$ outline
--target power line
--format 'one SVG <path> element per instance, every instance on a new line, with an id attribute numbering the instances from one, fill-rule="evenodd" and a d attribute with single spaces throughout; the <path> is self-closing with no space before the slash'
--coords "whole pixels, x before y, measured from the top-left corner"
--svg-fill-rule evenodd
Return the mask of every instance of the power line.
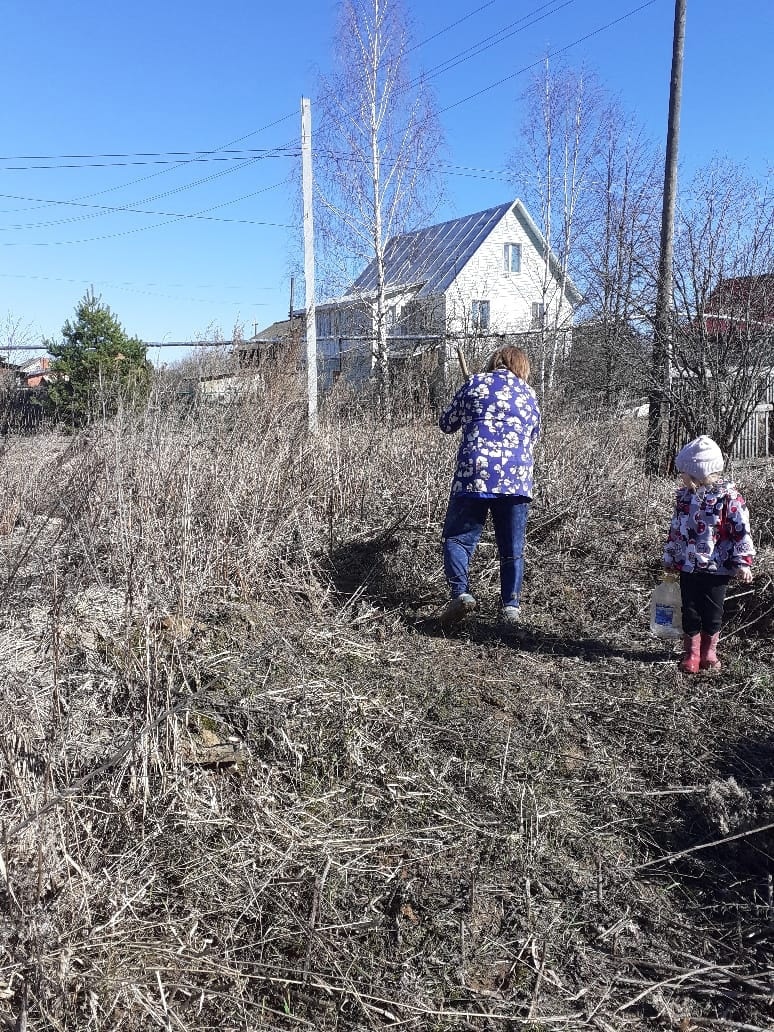
<path id="1" fill-rule="evenodd" d="M 172 288 L 184 288 L 190 286 L 198 290 L 215 290 L 220 289 L 233 290 L 270 291 L 276 287 L 247 285 L 209 284 L 161 284 L 153 282 L 147 283 L 139 283 L 132 281 L 121 281 L 117 282 L 100 280 L 96 280 L 92 277 L 72 278 L 43 276 L 45 275 L 13 273 L 0 273 L 0 278 L 78 284 L 91 284 L 101 287 L 109 287 L 115 289 L 128 289 L 144 287 L 153 288 L 157 287 Z M 141 293 L 146 291 L 136 290 Z"/>
<path id="2" fill-rule="evenodd" d="M 183 192 L 196 186 L 204 184 L 234 173 L 253 164 L 250 159 L 239 165 L 228 168 L 208 176 L 203 177 L 192 182 L 145 198 L 130 205 L 120 206 L 115 210 L 136 210 L 137 206 L 147 204 Z M 6 214 L 17 213 L 32 210 L 37 210 L 48 205 L 57 205 L 78 204 L 81 197 L 66 201 L 41 199 L 37 207 L 31 208 L 5 210 Z M 30 224 L 40 227 L 59 224 L 64 221 L 82 221 L 92 218 L 99 217 L 99 212 L 82 216 L 78 219 L 66 220 L 57 220 L 53 222 Z M 259 193 L 268 191 L 289 180 L 287 176 L 286 179 L 277 184 L 270 186 L 246 196 L 254 196 Z M 87 197 L 100 195 L 112 191 L 106 190 L 89 195 L 81 195 Z M 18 195 L 0 195 L 11 198 Z"/>
<path id="3" fill-rule="evenodd" d="M 78 154 L 0 156 L 0 162 L 19 161 L 50 161 L 58 164 L 26 166 L 10 166 L 0 171 L 22 171 L 135 166 L 161 164 L 181 165 L 212 161 L 229 161 L 250 158 L 261 159 L 280 156 L 300 157 L 299 147 L 288 144 L 276 148 L 234 149 L 232 145 L 293 117 L 288 114 L 221 147 L 191 151 L 114 152 Z M 524 16 L 451 57 L 426 73 L 425 77 L 440 74 L 473 57 L 577 1 L 567 0 L 525 25 L 528 19 L 550 7 L 557 0 L 550 0 Z M 490 0 L 408 49 L 407 53 L 419 48 L 494 4 L 497 0 Z M 416 83 L 412 82 L 403 89 L 411 89 Z M 68 162 L 87 162 L 74 165 Z M 508 33 L 515 26 L 522 26 Z M 110 190 L 123 188 L 119 186 Z"/>
<path id="4" fill-rule="evenodd" d="M 115 213 L 138 214 L 185 219 L 195 219 L 227 223 L 274 226 L 279 224 L 246 219 L 238 219 L 220 218 L 203 214 L 174 213 L 154 211 L 127 206 L 111 206 L 87 204 L 83 202 L 55 200 L 7 194 L 0 194 L 3 198 L 37 202 L 46 205 L 57 205 L 91 209 L 97 209 L 93 213 L 75 218 L 0 227 L 0 232 L 45 228 L 81 221 L 96 217 L 102 214 Z M 231 200 L 222 202 L 206 210 L 210 211 L 246 200 L 285 185 L 288 181 L 288 177 L 272 185 Z"/>
<path id="5" fill-rule="evenodd" d="M 297 111 L 292 111 L 259 128 L 232 140 L 223 145 L 224 149 L 230 147 L 264 131 L 292 118 L 297 117 Z M 216 151 L 222 148 L 215 148 Z"/>
<path id="6" fill-rule="evenodd" d="M 116 152 L 85 154 L 33 155 L 0 156 L 0 162 L 19 161 L 90 162 L 86 164 L 60 164 L 25 166 L 10 166 L 0 171 L 28 171 L 101 167 L 119 167 L 164 164 L 183 166 L 187 164 L 214 161 L 262 160 L 274 157 L 300 157 L 300 149 L 291 143 L 272 148 L 235 149 L 231 146 L 293 117 L 296 113 L 289 113 L 262 127 L 232 141 L 222 147 L 189 151 Z M 425 73 L 424 78 L 440 75 L 542 20 L 558 12 L 577 0 L 565 0 L 546 12 L 557 0 L 550 0 L 532 11 L 459 52 Z M 494 4 L 497 0 L 490 0 L 408 49 L 407 53 L 419 48 Z M 553 53 L 561 53 L 622 21 L 655 2 L 649 1 Z M 461 103 L 533 67 L 533 63 L 456 103 Z M 412 89 L 421 80 L 416 79 L 402 89 Z M 124 184 L 109 188 L 110 192 L 133 184 Z M 539 14 L 532 22 L 527 20 Z"/>
<path id="7" fill-rule="evenodd" d="M 0 247 L 52 247 L 97 242 L 161 228 L 183 220 L 197 220 L 268 227 L 269 228 L 296 229 L 293 225 L 274 222 L 214 218 L 202 215 L 192 214 L 175 215 L 169 212 L 169 221 L 153 225 L 124 230 L 89 238 L 57 241 L 0 241 Z M 163 217 L 165 213 L 157 213 L 143 212 L 143 214 L 155 214 Z"/>
<path id="8" fill-rule="evenodd" d="M 16 231 L 51 227 L 85 220 L 105 214 L 140 214 L 177 220 L 186 219 L 291 229 L 295 226 L 259 220 L 220 218 L 200 213 L 172 213 L 125 206 L 92 205 L 77 201 L 68 201 L 0 193 L 0 197 L 33 203 L 95 209 L 92 214 L 70 219 L 65 219 L 0 227 L 0 232 Z M 442 175 L 451 175 L 488 180 L 507 179 L 507 171 L 461 166 L 446 167 L 439 165 L 432 168 Z M 287 178 L 272 185 L 222 203 L 205 210 L 210 211 L 246 200 L 286 184 Z M 7 243 L 0 246 L 23 246 L 24 242 Z M 55 246 L 56 242 L 47 242 L 36 246 Z M 159 227 L 139 227 L 137 231 Z M 66 241 L 62 243 L 77 243 L 90 241 Z M 344 160 L 356 160 L 343 155 Z"/>
<path id="9" fill-rule="evenodd" d="M 213 156 L 217 153 L 255 156 L 260 155 L 268 155 L 282 148 L 253 148 L 229 149 L 224 148 L 221 150 L 171 151 L 81 154 L 34 155 L 0 156 L 0 161 L 29 160 L 33 161 L 94 159 L 99 158 L 124 158 L 199 157 Z"/>
<path id="10" fill-rule="evenodd" d="M 194 155 L 181 162 L 175 156 L 175 152 L 160 152 L 156 155 L 140 153 L 136 155 L 66 155 L 50 157 L 0 158 L 0 161 L 23 160 L 58 161 L 63 158 L 62 163 L 18 166 L 13 165 L 0 169 L 1 172 L 52 170 L 88 168 L 127 167 L 150 165 L 182 165 L 202 163 L 239 161 L 247 159 L 254 161 L 283 157 L 296 157 L 299 153 L 276 148 L 269 151 L 255 150 L 231 151 L 222 156 L 211 152 L 189 152 Z M 90 160 L 103 157 L 108 158 L 123 158 L 126 160 Z"/>
<path id="11" fill-rule="evenodd" d="M 0 162 L 13 161 L 56 161 L 110 159 L 159 159 L 155 161 L 129 161 L 130 164 L 168 163 L 160 159 L 183 159 L 171 163 L 182 166 L 192 161 L 214 160 L 215 155 L 222 154 L 236 157 L 257 156 L 262 155 L 271 156 L 284 148 L 262 149 L 233 149 L 234 145 L 298 115 L 294 110 L 219 147 L 190 151 L 164 151 L 42 155 L 30 155 L 0 156 Z M 412 46 L 405 52 L 409 53 L 424 46 L 494 4 L 498 0 L 489 0 Z M 104 162 L 94 166 L 73 166 L 69 165 L 39 166 L 43 168 L 105 167 Z M 38 166 L 7 169 L 22 171 L 37 170 Z M 286 156 L 300 157 L 300 151 L 296 146 L 295 153 Z M 551 4 L 545 4 L 531 13 L 536 13 Z M 114 163 L 122 168 L 128 161 Z M 122 189 L 121 185 L 108 190 Z"/>
<path id="12" fill-rule="evenodd" d="M 645 0 L 647 1 L 605 24 L 598 27 L 575 40 L 565 46 L 552 51 L 548 54 L 526 65 L 514 72 L 492 83 L 473 93 L 461 98 L 437 112 L 440 115 L 457 107 L 488 92 L 493 89 L 542 64 L 546 57 L 555 57 L 566 52 L 612 27 L 618 24 L 654 4 L 657 0 Z M 480 47 L 482 43 L 499 35 L 507 29 L 519 23 L 515 21 L 498 33 L 492 34 L 484 40 L 468 49 L 471 52 L 471 56 L 478 56 L 478 51 L 476 54 L 472 54 L 475 47 Z M 400 90 L 399 92 L 404 92 L 419 85 L 422 80 L 419 76 Z M 542 5 L 523 17 L 520 21 L 542 11 L 548 4 Z M 445 67 L 437 65 L 439 75 L 455 66 Z M 468 59 L 463 57 L 467 51 L 463 51 L 455 57 L 448 60 L 453 61 L 457 58 Z M 576 0 L 566 0 L 560 6 L 561 8 Z M 415 128 L 420 129 L 424 122 L 420 121 L 416 123 Z M 556 13 L 560 8 L 556 8 L 548 14 Z M 400 136 L 400 130 L 395 133 Z M 457 65 L 462 61 L 456 61 Z M 461 174 L 463 173 L 451 173 L 449 174 Z M 357 161 L 356 157 L 351 160 Z M 555 0 L 550 0 L 550 2 L 555 2 Z M 500 175 L 499 170 L 496 174 Z"/>
<path id="13" fill-rule="evenodd" d="M 564 0 L 556 6 L 552 7 L 556 0 L 551 0 L 494 33 L 487 36 L 444 61 L 410 83 L 407 88 L 414 88 L 424 79 L 431 79 L 452 70 L 463 63 L 522 32 L 576 2 L 576 0 Z M 545 8 L 553 8 L 546 12 Z"/>
<path id="14" fill-rule="evenodd" d="M 129 183 L 121 184 L 74 198 L 78 200 L 84 200 L 130 186 L 164 174 L 176 167 L 183 168 L 187 162 L 180 162 L 179 165 L 160 169 L 150 174 L 131 181 Z M 250 137 L 267 130 L 281 123 L 294 116 L 294 112 L 282 116 L 269 123 L 238 138 L 227 142 L 223 147 L 230 147 Z M 182 190 L 187 187 L 177 188 Z M 198 185 L 197 181 L 192 185 Z"/>
<path id="15" fill-rule="evenodd" d="M 646 0 L 646 2 L 577 39 L 563 47 L 552 51 L 546 56 L 550 58 L 562 54 L 614 26 L 654 4 L 657 0 Z M 543 63 L 546 58 L 542 57 L 535 61 L 475 92 L 442 109 L 437 113 L 442 114 L 493 89 Z"/>
<path id="16" fill-rule="evenodd" d="M 210 221 L 238 223 L 244 221 L 248 224 L 275 228 L 292 229 L 297 228 L 292 225 L 266 221 L 228 220 L 218 219 L 206 219 L 203 213 L 194 214 L 170 215 L 169 221 L 148 226 L 125 230 L 90 238 L 60 241 L 12 241 L 0 242 L 0 247 L 16 247 L 20 246 L 41 247 L 55 247 L 86 243 L 98 242 L 159 228 L 189 219 L 203 219 Z"/>
<path id="17" fill-rule="evenodd" d="M 247 342 L 240 340 L 218 340 L 214 341 L 198 340 L 192 341 L 178 341 L 176 342 L 164 341 L 157 342 L 153 341 L 144 341 L 142 342 L 146 348 L 186 347 L 220 347 L 225 348 Z"/>
<path id="18" fill-rule="evenodd" d="M 471 166 L 463 166 L 441 161 L 435 164 L 430 163 L 421 167 L 443 175 L 451 175 L 468 176 L 474 178 L 506 178 L 510 175 L 506 169 L 490 169 Z M 334 159 L 340 163 L 358 164 L 361 160 L 358 156 L 329 150 L 317 150 L 315 155 Z M 408 170 L 417 171 L 416 166 L 408 165 Z"/>
<path id="19" fill-rule="evenodd" d="M 406 53 L 410 53 L 416 50 L 461 24 L 472 17 L 494 4 L 497 0 L 488 0 L 488 2 L 483 4 L 462 17 L 446 26 L 418 43 L 407 49 Z"/>
<path id="20" fill-rule="evenodd" d="M 80 240 L 31 243 L 27 246 L 61 246 L 70 244 L 94 242 L 114 238 L 133 233 L 159 228 L 184 219 L 199 219 L 208 221 L 229 222 L 253 225 L 259 225 L 290 229 L 294 227 L 283 224 L 253 220 L 220 219 L 206 215 L 207 212 L 224 205 L 221 204 L 197 213 L 172 213 L 148 211 L 129 206 L 113 208 L 109 207 L 93 206 L 99 209 L 98 214 L 124 211 L 170 218 L 170 222 L 123 231 L 92 238 Z M 280 148 L 242 151 L 228 150 L 232 144 L 237 143 L 262 130 L 256 130 L 218 149 L 226 152 L 219 158 L 214 156 L 215 152 L 205 151 L 181 152 L 142 152 L 137 155 L 138 158 L 156 154 L 149 163 L 165 163 L 172 157 L 184 155 L 193 155 L 182 162 L 176 162 L 181 166 L 193 162 L 216 160 L 237 160 L 246 154 L 251 155 L 244 163 L 246 165 L 258 160 L 262 160 L 267 157 L 298 157 L 298 149 L 287 146 Z M 435 72 L 440 75 L 450 70 L 462 61 L 478 55 L 490 46 L 502 41 L 521 29 L 516 29 L 505 37 L 504 32 L 513 26 L 522 24 L 524 20 L 545 9 L 549 4 L 543 5 L 496 33 L 490 35 L 436 68 Z M 563 53 L 621 22 L 653 4 L 656 0 L 648 0 L 646 2 L 615 19 L 593 30 L 549 55 L 554 56 Z M 495 88 L 542 63 L 543 57 L 471 94 L 442 109 L 439 113 L 444 113 Z M 436 167 L 441 174 L 462 175 L 479 178 L 499 177 L 507 175 L 501 170 L 464 169 L 459 170 Z M 76 201 L 67 202 L 47 201 L 42 199 L 18 197 L 14 195 L 0 195 L 16 199 L 45 204 L 71 204 L 83 207 Z M 427 42 L 463 21 L 491 4 L 484 4 L 456 22 L 422 42 Z M 575 0 L 566 0 L 560 6 L 541 16 L 540 20 L 566 6 Z M 263 128 L 267 128 L 291 117 L 290 113 Z M 120 161 L 118 165 L 133 164 L 142 164 L 146 161 Z M 7 242 L 0 246 L 23 246 L 23 242 Z M 0 160 L 39 160 L 36 158 L 0 158 Z M 104 167 L 105 162 L 94 166 L 49 166 L 53 167 Z M 97 155 L 101 157 L 127 157 L 127 155 Z M 179 192 L 191 187 L 186 186 L 170 192 Z M 61 156 L 64 157 L 92 157 L 88 156 Z M 34 166 L 35 170 L 47 166 Z M 60 220 L 64 221 L 79 221 L 77 220 Z M 47 224 L 39 224 L 41 228 Z M 235 201 L 223 203 L 238 203 Z"/>
<path id="21" fill-rule="evenodd" d="M 187 348 L 208 347 L 217 347 L 228 348 L 243 342 L 242 341 L 224 340 L 222 341 L 188 341 L 170 342 L 164 341 L 158 342 L 144 341 L 140 342 L 147 348 L 183 347 Z M 12 345 L 4 346 L 0 351 L 6 355 L 11 355 L 17 352 L 46 352 L 46 345 L 42 343 L 38 345 Z"/>
<path id="22" fill-rule="evenodd" d="M 188 162 L 181 161 L 129 182 L 78 196 L 71 200 L 84 200 L 116 191 L 164 174 L 177 168 L 183 168 Z M 204 177 L 193 182 L 162 193 L 138 202 L 142 204 L 147 203 L 173 193 L 181 192 L 246 167 L 253 162 L 248 160 L 237 166 L 220 172 L 208 177 Z M 294 113 L 288 113 L 259 128 L 225 143 L 222 148 L 228 148 L 281 123 L 292 117 Z M 274 149 L 278 151 L 292 146 L 292 142 Z M 212 152 L 216 152 L 219 148 L 215 148 Z"/>

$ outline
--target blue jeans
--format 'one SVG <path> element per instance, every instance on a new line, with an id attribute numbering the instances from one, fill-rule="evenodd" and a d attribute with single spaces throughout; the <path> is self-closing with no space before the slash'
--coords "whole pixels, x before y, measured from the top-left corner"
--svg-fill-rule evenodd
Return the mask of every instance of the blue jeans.
<path id="1" fill-rule="evenodd" d="M 525 497 L 504 496 L 493 498 L 454 495 L 450 498 L 443 530 L 444 571 L 452 598 L 469 591 L 469 564 L 479 540 L 488 514 L 491 513 L 500 563 L 500 578 L 501 600 L 503 606 L 519 605 L 524 573 L 524 543 L 530 500 Z"/>

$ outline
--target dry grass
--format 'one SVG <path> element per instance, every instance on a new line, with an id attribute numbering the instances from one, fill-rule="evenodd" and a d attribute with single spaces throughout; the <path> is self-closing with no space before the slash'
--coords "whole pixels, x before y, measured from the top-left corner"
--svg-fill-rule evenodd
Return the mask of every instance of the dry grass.
<path id="1" fill-rule="evenodd" d="M 641 477 L 638 427 L 558 416 L 548 421 L 530 527 L 524 626 L 504 637 L 493 622 L 497 577 L 494 543 L 486 538 L 476 562 L 476 590 L 485 605 L 461 637 L 446 640 L 436 621 L 444 596 L 438 541 L 455 446 L 421 415 L 387 431 L 352 402 L 333 412 L 316 440 L 306 438 L 300 401 L 286 383 L 268 407 L 181 412 L 159 397 L 141 418 L 127 414 L 76 438 L 39 437 L 7 442 L 0 471 L 2 598 L 0 606 L 0 1013 L 10 1028 L 102 1030 L 388 1029 L 763 1029 L 772 1027 L 774 751 L 771 734 L 772 525 L 767 513 L 774 477 L 766 468 L 739 472 L 756 520 L 762 554 L 755 586 L 730 600 L 723 678 L 683 679 L 663 646 L 647 637 L 646 601 L 655 578 L 672 485 Z"/>

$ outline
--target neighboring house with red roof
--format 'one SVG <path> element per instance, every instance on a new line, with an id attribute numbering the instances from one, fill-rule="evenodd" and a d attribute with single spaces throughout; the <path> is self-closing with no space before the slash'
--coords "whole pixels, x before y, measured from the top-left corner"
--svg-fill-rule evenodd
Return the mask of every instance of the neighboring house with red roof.
<path id="1" fill-rule="evenodd" d="M 706 333 L 711 336 L 723 336 L 733 334 L 746 339 L 771 336 L 774 332 L 774 273 L 760 274 L 722 279 L 709 296 L 704 307 L 703 320 Z"/>
<path id="2" fill-rule="evenodd" d="M 680 409 L 694 413 L 694 422 L 712 412 L 719 411 L 721 423 L 731 429 L 733 444 L 730 454 L 737 459 L 767 459 L 774 456 L 774 272 L 722 278 L 698 309 L 698 316 L 686 329 L 686 345 L 679 357 L 677 374 L 671 388 L 681 396 L 680 405 L 671 406 L 671 439 L 678 448 L 687 427 L 676 428 L 681 418 Z M 743 411 L 746 404 L 750 413 L 742 426 L 735 426 L 731 417 L 722 416 L 729 399 L 735 399 L 728 412 Z"/>
<path id="3" fill-rule="evenodd" d="M 50 372 L 52 361 L 49 356 L 41 356 L 27 361 L 18 366 L 16 374 L 18 387 L 36 388 L 42 385 L 53 382 L 57 375 Z"/>

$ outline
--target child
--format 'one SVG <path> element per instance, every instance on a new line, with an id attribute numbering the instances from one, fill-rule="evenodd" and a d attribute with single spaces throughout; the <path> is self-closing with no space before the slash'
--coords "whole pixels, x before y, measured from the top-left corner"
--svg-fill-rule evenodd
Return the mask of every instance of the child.
<path id="1" fill-rule="evenodd" d="M 674 465 L 682 476 L 682 485 L 678 487 L 675 506 L 664 551 L 663 562 L 665 570 L 680 571 L 684 648 L 680 666 L 687 673 L 695 674 L 700 670 L 718 671 L 721 667 L 716 652 L 728 583 L 732 576 L 747 584 L 752 580 L 751 566 L 755 551 L 750 534 L 749 516 L 745 501 L 731 481 L 723 477 L 724 460 L 719 447 L 710 437 L 703 435 L 686 444 L 677 454 Z"/>

